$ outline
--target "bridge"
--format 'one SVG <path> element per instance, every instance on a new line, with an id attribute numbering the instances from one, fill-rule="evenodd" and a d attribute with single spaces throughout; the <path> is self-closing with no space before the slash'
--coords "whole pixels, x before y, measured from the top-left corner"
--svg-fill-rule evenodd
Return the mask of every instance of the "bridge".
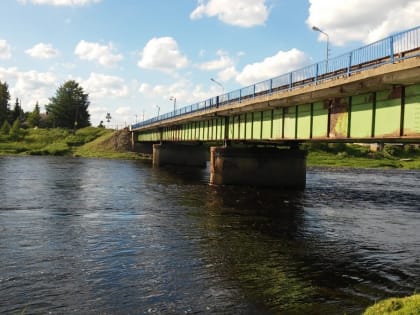
<path id="1" fill-rule="evenodd" d="M 133 145 L 142 148 L 153 145 L 153 163 L 157 166 L 165 164 L 201 165 L 206 162 L 208 154 L 205 144 L 210 145 L 210 182 L 214 184 L 245 184 L 269 186 L 304 187 L 306 175 L 306 154 L 298 149 L 298 143 L 319 141 L 326 142 L 420 142 L 420 26 L 419 26 L 362 47 L 340 56 L 319 62 L 286 74 L 208 99 L 144 121 L 131 126 Z"/>

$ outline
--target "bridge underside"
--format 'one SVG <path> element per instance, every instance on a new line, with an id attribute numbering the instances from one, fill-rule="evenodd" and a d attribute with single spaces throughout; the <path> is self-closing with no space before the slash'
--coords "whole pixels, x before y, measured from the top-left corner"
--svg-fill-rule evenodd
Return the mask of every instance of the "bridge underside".
<path id="1" fill-rule="evenodd" d="M 160 165 L 165 163 L 192 164 L 187 160 L 195 160 L 200 164 L 208 153 L 202 154 L 198 150 L 175 148 L 167 143 L 189 144 L 206 143 L 220 146 L 211 148 L 210 155 L 211 184 L 240 184 L 278 186 L 296 188 L 305 186 L 306 158 L 302 152 L 293 149 L 294 144 L 307 141 L 354 142 L 420 142 L 420 58 L 415 58 L 408 63 L 397 65 L 393 64 L 352 76 L 277 94 L 264 95 L 248 100 L 241 100 L 220 108 L 212 108 L 153 123 L 133 131 L 133 142 L 148 143 L 160 143 L 154 147 L 154 165 Z M 288 144 L 293 148 L 286 150 L 259 148 L 238 149 L 230 148 L 229 143 L 242 142 L 248 144 Z"/>

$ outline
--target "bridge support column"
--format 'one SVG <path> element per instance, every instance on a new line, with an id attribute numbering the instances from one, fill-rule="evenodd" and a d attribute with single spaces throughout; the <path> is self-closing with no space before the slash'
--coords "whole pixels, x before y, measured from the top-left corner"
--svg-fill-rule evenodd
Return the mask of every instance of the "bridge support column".
<path id="1" fill-rule="evenodd" d="M 172 144 L 174 143 L 165 143 L 161 144 L 153 144 L 153 166 L 174 165 L 205 167 L 208 159 L 208 152 L 206 148 L 200 145 Z"/>
<path id="2" fill-rule="evenodd" d="M 303 189 L 306 184 L 306 152 L 301 150 L 295 149 L 258 148 L 211 147 L 210 152 L 210 184 L 219 185 L 244 185 Z"/>

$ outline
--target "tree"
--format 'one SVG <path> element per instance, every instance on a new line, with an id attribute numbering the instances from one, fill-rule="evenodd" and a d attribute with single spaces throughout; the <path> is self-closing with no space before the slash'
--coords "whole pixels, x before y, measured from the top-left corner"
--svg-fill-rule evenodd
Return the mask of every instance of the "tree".
<path id="1" fill-rule="evenodd" d="M 10 113 L 9 107 L 10 95 L 8 88 L 8 86 L 6 82 L 2 83 L 0 80 L 0 125 L 1 125 L 7 120 Z"/>
<path id="2" fill-rule="evenodd" d="M 6 135 L 8 135 L 10 131 L 11 127 L 9 122 L 6 120 L 5 119 L 0 129 L 0 132 Z"/>
<path id="3" fill-rule="evenodd" d="M 19 118 L 15 120 L 9 132 L 10 138 L 14 140 L 17 140 L 20 136 L 21 129 L 20 128 L 20 122 Z"/>
<path id="4" fill-rule="evenodd" d="M 90 103 L 88 99 L 88 94 L 84 93 L 83 89 L 75 80 L 69 80 L 57 89 L 55 97 L 50 98 L 50 102 L 46 107 L 47 113 L 53 120 L 54 127 L 71 128 L 75 129 L 90 126 L 90 115 L 88 112 L 88 108 Z"/>
<path id="5" fill-rule="evenodd" d="M 41 120 L 40 108 L 38 102 L 37 102 L 35 106 L 33 111 L 29 114 L 28 119 L 28 123 L 30 127 L 39 127 Z"/>
<path id="6" fill-rule="evenodd" d="M 19 102 L 19 100 L 20 99 L 16 98 L 14 109 L 11 112 L 11 117 L 10 121 L 13 122 L 15 122 L 17 118 L 18 119 L 22 122 L 24 119 L 25 114 Z"/>

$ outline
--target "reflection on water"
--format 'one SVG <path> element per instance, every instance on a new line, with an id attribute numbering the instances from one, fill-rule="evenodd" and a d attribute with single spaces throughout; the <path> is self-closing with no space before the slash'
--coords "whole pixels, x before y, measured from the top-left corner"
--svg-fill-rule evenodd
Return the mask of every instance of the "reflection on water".
<path id="1" fill-rule="evenodd" d="M 420 238 L 417 227 L 420 219 L 419 171 L 335 170 L 318 168 L 308 170 L 306 190 L 300 192 L 240 187 L 216 187 L 208 185 L 208 170 L 177 168 L 156 169 L 142 162 L 42 157 L 2 157 L 0 163 L 0 313 L 139 313 L 284 314 L 356 314 L 376 300 L 384 297 L 410 294 L 419 289 L 420 261 Z"/>

